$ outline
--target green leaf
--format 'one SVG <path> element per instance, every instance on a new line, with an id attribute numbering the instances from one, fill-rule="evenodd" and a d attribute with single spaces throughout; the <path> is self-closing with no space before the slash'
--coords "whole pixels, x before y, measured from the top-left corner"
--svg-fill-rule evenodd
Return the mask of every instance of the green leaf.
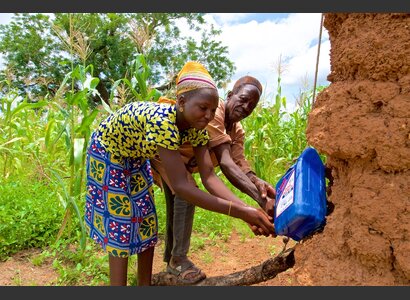
<path id="1" fill-rule="evenodd" d="M 84 73 L 90 72 L 88 73 L 92 75 L 93 75 L 94 71 L 94 66 L 91 64 L 90 64 L 84 69 Z"/>
<path id="2" fill-rule="evenodd" d="M 110 98 L 110 102 L 111 102 L 115 95 L 115 92 L 118 86 L 123 80 L 124 79 L 120 79 L 116 81 L 115 81 L 112 86 L 111 89 L 110 96 L 109 100 Z"/>
<path id="3" fill-rule="evenodd" d="M 136 77 L 138 84 L 140 92 L 140 96 L 143 100 L 147 100 L 147 88 L 145 79 L 144 79 L 142 74 L 138 73 L 137 72 Z"/>
<path id="4" fill-rule="evenodd" d="M 78 206 L 75 201 L 75 198 L 73 197 L 69 197 L 70 202 L 72 205 L 79 221 L 80 225 L 81 232 L 80 245 L 83 251 L 85 249 L 86 243 L 86 233 L 85 226 L 83 221 L 83 217 L 82 213 L 80 213 Z"/>
<path id="5" fill-rule="evenodd" d="M 79 133 L 86 137 L 90 131 L 90 128 L 92 124 L 99 112 L 98 110 L 93 110 L 90 114 L 83 118 L 81 123 L 74 132 Z"/>
<path id="6" fill-rule="evenodd" d="M 5 143 L 1 144 L 0 147 L 1 148 L 9 144 L 13 143 L 22 139 L 24 138 L 22 137 L 18 137 L 14 138 L 10 140 Z"/>
<path id="7" fill-rule="evenodd" d="M 161 92 L 160 92 L 156 89 L 151 89 L 147 96 L 147 99 L 145 99 L 151 101 L 155 102 L 159 100 L 158 99 L 162 96 Z"/>
<path id="8" fill-rule="evenodd" d="M 52 119 L 47 123 L 46 128 L 45 139 L 45 143 L 46 149 L 50 151 L 51 149 L 50 144 L 50 140 L 52 132 L 56 124 L 55 119 Z M 53 144 L 54 146 L 54 143 Z"/>
<path id="9" fill-rule="evenodd" d="M 83 85 L 83 88 L 86 88 L 90 90 L 95 90 L 100 80 L 99 79 L 99 78 L 88 76 Z"/>
<path id="10" fill-rule="evenodd" d="M 67 202 L 63 196 L 59 193 L 57 193 L 58 199 L 59 197 L 60 202 L 64 209 L 66 209 L 67 206 Z"/>
<path id="11" fill-rule="evenodd" d="M 113 112 L 108 104 L 104 101 L 102 101 L 103 108 L 109 113 L 112 114 L 110 113 L 114 113 Z"/>
<path id="12" fill-rule="evenodd" d="M 85 139 L 83 138 L 75 138 L 74 141 L 74 161 L 75 169 L 78 170 L 82 164 L 84 152 L 84 147 Z"/>
<path id="13" fill-rule="evenodd" d="M 69 79 L 71 79 L 71 78 L 73 74 L 73 72 L 68 72 L 65 76 L 62 82 L 61 83 L 59 88 L 56 93 L 56 96 L 60 94 L 65 88 L 65 86 Z"/>
<path id="14" fill-rule="evenodd" d="M 282 103 L 283 107 L 287 108 L 286 107 L 286 97 L 282 97 Z"/>
<path id="15" fill-rule="evenodd" d="M 143 100 L 140 94 L 136 91 L 131 83 L 128 79 L 124 78 L 123 80 L 126 85 L 130 88 L 132 93 L 139 101 L 143 101 Z"/>
<path id="16" fill-rule="evenodd" d="M 11 111 L 11 115 L 15 115 L 16 114 L 24 109 L 29 108 L 31 109 L 43 107 L 43 106 L 47 105 L 47 101 L 43 100 L 42 100 L 38 102 L 33 103 L 29 103 L 25 100 L 19 104 L 16 108 Z"/>
<path id="17" fill-rule="evenodd" d="M 79 103 L 84 102 L 88 101 L 87 100 L 86 96 L 87 94 L 87 90 L 82 90 L 74 94 L 71 94 L 67 97 L 66 98 L 67 103 L 71 105 L 82 105 Z"/>

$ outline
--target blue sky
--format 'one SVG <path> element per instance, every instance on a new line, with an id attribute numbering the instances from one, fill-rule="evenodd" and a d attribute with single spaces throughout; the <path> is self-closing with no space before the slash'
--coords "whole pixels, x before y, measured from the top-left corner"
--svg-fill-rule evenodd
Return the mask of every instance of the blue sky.
<path id="1" fill-rule="evenodd" d="M 237 79 L 245 75 L 250 75 L 259 79 L 264 88 L 264 101 L 269 104 L 274 97 L 277 86 L 277 62 L 281 56 L 283 72 L 281 78 L 282 95 L 286 97 L 289 111 L 294 109 L 296 99 L 301 89 L 312 88 L 314 84 L 320 25 L 321 13 L 215 13 L 206 15 L 206 20 L 222 31 L 221 35 L 218 37 L 228 49 L 230 58 L 234 63 L 237 69 L 226 89 L 220 91 L 221 95 L 231 88 Z M 323 27 L 321 42 L 317 85 L 328 85 L 327 76 L 330 72 L 330 61 L 329 57 L 330 45 L 327 31 Z M 4 24 L 10 21 L 13 14 L 0 13 L 0 24 Z M 182 33 L 187 28 L 186 24 L 181 24 Z M 192 32 L 185 33 L 192 36 Z"/>
<path id="2" fill-rule="evenodd" d="M 289 16 L 289 13 L 226 13 L 222 14 L 212 14 L 215 18 L 217 22 L 217 23 L 221 24 L 225 23 L 228 19 L 231 24 L 234 23 L 246 23 L 253 20 L 257 21 L 259 23 L 266 21 L 274 20 L 278 20 L 286 18 Z"/>
<path id="3" fill-rule="evenodd" d="M 265 102 L 269 103 L 273 100 L 277 86 L 277 63 L 281 57 L 282 65 L 281 83 L 282 95 L 287 98 L 288 110 L 292 111 L 295 106 L 295 100 L 301 90 L 313 88 L 317 56 L 321 17 L 321 13 L 292 13 L 288 14 L 268 13 L 255 13 L 245 14 L 226 13 L 222 14 L 211 14 L 207 15 L 208 21 L 222 30 L 221 41 L 228 47 L 231 59 L 235 64 L 237 69 L 227 89 L 231 88 L 236 79 L 244 75 L 252 75 L 260 80 L 265 90 Z M 322 32 L 319 61 L 317 85 L 328 85 L 327 76 L 330 72 L 330 44 L 327 30 L 322 27 Z"/>

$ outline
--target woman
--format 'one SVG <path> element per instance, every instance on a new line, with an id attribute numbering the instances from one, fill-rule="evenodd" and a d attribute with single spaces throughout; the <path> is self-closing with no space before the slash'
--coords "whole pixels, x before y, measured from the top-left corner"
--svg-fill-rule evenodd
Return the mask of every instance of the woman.
<path id="1" fill-rule="evenodd" d="M 128 256 L 138 254 L 138 285 L 151 285 L 154 248 L 157 241 L 157 219 L 152 190 L 153 180 L 149 159 L 158 155 L 169 178 L 171 187 L 187 201 L 202 208 L 239 218 L 252 225 L 256 226 L 266 234 L 274 234 L 273 224 L 265 212 L 245 204 L 231 192 L 215 174 L 207 146 L 209 137 L 205 128 L 213 118 L 218 104 L 218 93 L 215 83 L 204 66 L 197 62 L 187 62 L 176 78 L 177 89 L 176 94 L 177 100 L 175 105 L 165 103 L 143 102 L 130 103 L 111 115 L 101 123 L 92 136 L 87 157 L 87 188 L 85 220 L 90 235 L 109 255 L 110 281 L 111 285 L 127 285 Z M 189 141 L 194 148 L 194 152 L 202 181 L 205 187 L 213 191 L 213 195 L 199 190 L 188 178 L 186 169 L 178 150 L 180 145 Z"/>
<path id="2" fill-rule="evenodd" d="M 240 122 L 251 114 L 258 104 L 262 93 L 262 86 L 257 78 L 250 76 L 243 76 L 236 81 L 231 91 L 229 91 L 225 100 L 221 99 L 214 118 L 206 127 L 209 137 L 208 147 L 210 152 L 214 167 L 219 166 L 222 172 L 232 185 L 252 198 L 272 217 L 275 198 L 275 190 L 272 185 L 259 178 L 251 169 L 251 165 L 246 159 L 244 150 L 245 132 Z M 162 188 L 165 194 L 167 213 L 164 260 L 167 264 L 167 271 L 177 276 L 178 280 L 185 284 L 194 284 L 206 278 L 206 274 L 189 259 L 188 255 L 195 210 L 195 206 L 174 192 L 169 186 L 169 179 L 166 175 L 160 160 L 154 157 L 151 162 L 155 182 Z M 192 146 L 184 143 L 179 149 L 187 170 L 191 173 L 197 173 L 198 169 Z M 264 234 L 256 229 L 252 228 L 255 234 Z"/>

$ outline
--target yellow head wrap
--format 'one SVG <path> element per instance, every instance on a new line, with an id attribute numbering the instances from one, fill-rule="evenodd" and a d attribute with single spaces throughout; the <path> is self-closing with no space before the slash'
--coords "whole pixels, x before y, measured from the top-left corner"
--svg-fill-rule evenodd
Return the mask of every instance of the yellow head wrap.
<path id="1" fill-rule="evenodd" d="M 193 61 L 188 61 L 183 67 L 178 74 L 176 80 L 176 85 L 177 89 L 176 94 L 177 96 L 182 93 L 201 88 L 212 88 L 216 90 L 216 84 L 207 70 L 201 63 Z"/>
<path id="2" fill-rule="evenodd" d="M 198 62 L 192 61 L 188 61 L 180 71 L 177 76 L 176 81 L 176 85 L 177 89 L 176 94 L 177 96 L 182 93 L 201 88 L 212 88 L 217 90 L 216 85 L 206 68 Z M 175 104 L 177 100 L 167 98 L 162 96 L 158 99 L 158 103 L 162 103 Z"/>

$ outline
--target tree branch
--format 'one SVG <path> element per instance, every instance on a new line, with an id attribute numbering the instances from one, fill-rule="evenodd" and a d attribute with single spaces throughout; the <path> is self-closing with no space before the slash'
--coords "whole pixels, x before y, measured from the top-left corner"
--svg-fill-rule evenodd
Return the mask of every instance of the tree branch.
<path id="1" fill-rule="evenodd" d="M 294 248 L 290 248 L 285 251 L 283 251 L 277 256 L 275 258 L 271 258 L 258 265 L 241 271 L 226 275 L 207 278 L 193 286 L 246 286 L 255 284 L 266 281 L 273 278 L 278 274 L 294 266 L 295 262 L 294 255 Z M 179 281 L 177 276 L 166 272 L 159 272 L 161 273 L 154 274 L 152 280 L 152 285 L 157 286 L 185 285 Z"/>

